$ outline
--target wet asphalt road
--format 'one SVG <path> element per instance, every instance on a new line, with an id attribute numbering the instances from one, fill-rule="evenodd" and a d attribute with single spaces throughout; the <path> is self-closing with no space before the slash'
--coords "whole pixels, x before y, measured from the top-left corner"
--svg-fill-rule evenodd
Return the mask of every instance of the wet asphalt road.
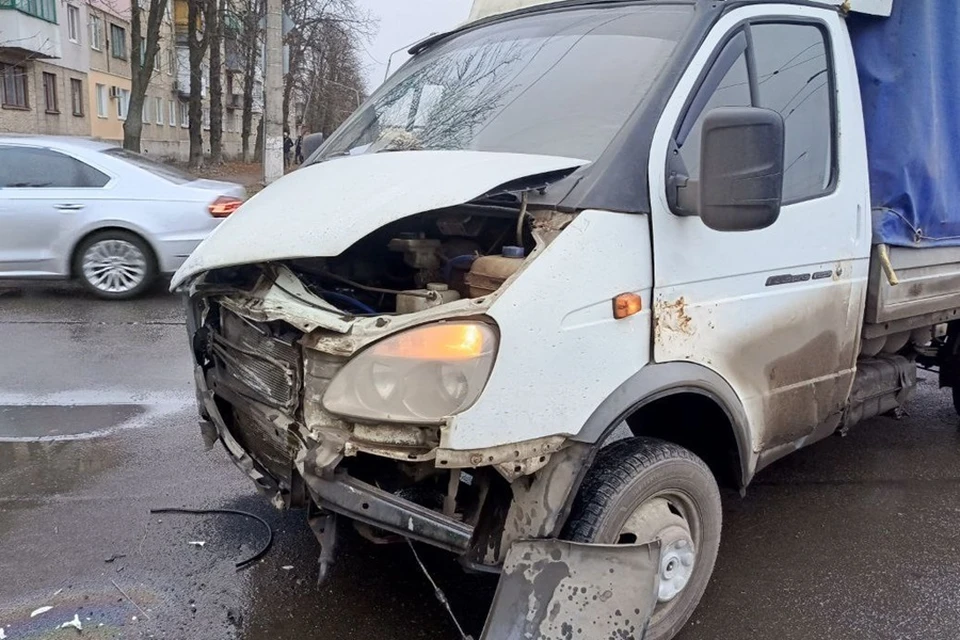
<path id="1" fill-rule="evenodd" d="M 29 285 L 0 295 L 0 624 L 7 638 L 70 638 L 78 632 L 52 629 L 79 614 L 85 638 L 260 639 L 294 640 L 348 638 L 455 638 L 455 632 L 405 547 L 375 547 L 346 535 L 330 583 L 315 588 L 317 545 L 300 513 L 282 514 L 270 508 L 220 450 L 204 451 L 197 431 L 191 377 L 179 300 L 159 292 L 133 304 L 96 302 L 68 285 L 44 287 Z M 877 418 L 845 438 L 834 438 L 785 460 L 760 475 L 745 497 L 725 495 L 725 530 L 716 576 L 682 640 L 851 638 L 960 639 L 960 433 L 948 396 L 938 391 L 931 376 L 904 419 Z M 425 560 L 470 632 L 478 633 L 496 583 L 488 576 L 465 576 L 448 556 L 424 550 Z M 261 563 L 238 573 L 233 566 L 263 544 L 265 532 L 257 522 L 236 516 L 149 515 L 155 507 L 226 508 L 246 510 L 266 518 L 276 533 L 273 548 Z M 31 619 L 30 613 L 43 605 L 54 608 Z"/>

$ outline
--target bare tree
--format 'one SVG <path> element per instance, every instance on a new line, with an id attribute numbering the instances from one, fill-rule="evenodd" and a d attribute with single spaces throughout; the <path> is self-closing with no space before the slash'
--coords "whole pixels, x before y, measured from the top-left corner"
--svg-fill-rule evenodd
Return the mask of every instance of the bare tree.
<path id="1" fill-rule="evenodd" d="M 243 18 L 243 27 L 241 45 L 244 79 L 242 99 L 241 148 L 241 160 L 246 162 L 250 159 L 249 150 L 250 138 L 253 125 L 253 103 L 256 75 L 256 70 L 259 60 L 261 32 L 259 21 L 263 6 L 261 0 L 247 0 Z"/>
<path id="2" fill-rule="evenodd" d="M 131 90 L 127 116 L 123 126 L 124 134 L 123 147 L 128 150 L 139 152 L 140 148 L 143 121 L 142 117 L 146 94 L 153 73 L 155 59 L 159 52 L 160 29 L 168 0 L 145 0 L 149 3 L 146 19 L 146 35 L 142 32 L 143 8 L 140 0 L 131 0 Z"/>
<path id="3" fill-rule="evenodd" d="M 285 0 L 285 9 L 296 27 L 285 37 L 289 50 L 289 72 L 285 80 L 283 103 L 284 123 L 289 122 L 290 106 L 295 95 L 305 100 L 303 105 L 313 107 L 322 103 L 323 118 L 310 118 L 305 107 L 304 120 L 313 131 L 332 129 L 356 108 L 358 96 L 363 92 L 362 69 L 359 53 L 362 41 L 371 39 L 377 28 L 376 21 L 353 0 Z M 331 99 L 337 106 L 329 105 Z"/>
<path id="4" fill-rule="evenodd" d="M 215 0 L 188 0 L 188 15 L 187 34 L 189 54 L 190 82 L 190 89 L 188 105 L 189 143 L 189 166 L 196 168 L 201 166 L 203 162 L 202 131 L 202 65 L 208 42 L 209 31 L 205 28 L 201 29 L 200 18 L 204 13 L 204 2 L 215 2 Z"/>
<path id="5" fill-rule="evenodd" d="M 222 164 L 222 130 L 223 122 L 222 53 L 224 25 L 225 0 L 206 0 L 206 28 L 209 50 L 209 81 L 210 103 L 210 164 L 215 165 Z"/>
<path id="6" fill-rule="evenodd" d="M 263 158 L 264 142 L 264 118 L 262 114 L 258 120 L 258 124 L 256 132 L 254 159 L 255 162 L 261 162 Z"/>

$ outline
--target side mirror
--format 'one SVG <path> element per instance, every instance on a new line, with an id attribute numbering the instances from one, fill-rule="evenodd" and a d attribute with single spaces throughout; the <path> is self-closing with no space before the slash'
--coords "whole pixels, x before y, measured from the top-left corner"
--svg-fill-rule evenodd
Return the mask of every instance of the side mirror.
<path id="1" fill-rule="evenodd" d="M 763 229 L 773 224 L 779 217 L 783 190 L 785 137 L 783 117 L 775 111 L 753 107 L 724 107 L 711 110 L 704 118 L 702 132 L 699 195 L 699 215 L 709 228 L 719 231 L 746 231 Z"/>

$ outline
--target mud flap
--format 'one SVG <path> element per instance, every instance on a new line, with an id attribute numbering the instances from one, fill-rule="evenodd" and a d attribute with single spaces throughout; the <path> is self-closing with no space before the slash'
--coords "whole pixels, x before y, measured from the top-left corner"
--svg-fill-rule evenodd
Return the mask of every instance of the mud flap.
<path id="1" fill-rule="evenodd" d="M 480 640 L 524 639 L 535 640 L 564 640 L 579 637 L 625 640 L 642 640 L 657 600 L 657 585 L 660 550 L 660 541 L 637 545 L 601 545 L 576 543 L 553 539 L 517 541 L 508 551 L 492 606 Z"/>

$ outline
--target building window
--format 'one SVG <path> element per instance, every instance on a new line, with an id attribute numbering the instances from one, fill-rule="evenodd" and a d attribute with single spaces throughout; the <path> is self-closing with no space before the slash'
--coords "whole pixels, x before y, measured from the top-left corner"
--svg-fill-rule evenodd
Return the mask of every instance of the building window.
<path id="1" fill-rule="evenodd" d="M 152 124 L 153 118 L 152 112 L 151 112 L 153 104 L 152 100 L 149 96 L 145 96 L 144 100 L 142 104 L 141 117 L 141 122 L 146 125 Z"/>
<path id="2" fill-rule="evenodd" d="M 142 37 L 140 41 L 139 52 L 139 62 L 141 67 L 145 67 L 147 49 L 146 44 L 146 39 Z"/>
<path id="3" fill-rule="evenodd" d="M 98 51 L 102 50 L 103 22 L 101 17 L 96 15 L 90 15 L 90 30 L 91 48 Z"/>
<path id="4" fill-rule="evenodd" d="M 71 94 L 71 100 L 72 112 L 74 116 L 83 116 L 84 114 L 83 104 L 82 83 L 80 79 L 73 78 L 70 80 Z"/>
<path id="5" fill-rule="evenodd" d="M 202 125 L 204 130 L 210 130 L 210 113 L 209 108 L 204 108 L 202 111 Z"/>
<path id="6" fill-rule="evenodd" d="M 108 114 L 107 113 L 108 95 L 106 86 L 102 84 L 96 84 L 95 87 L 97 110 L 97 116 L 100 118 L 106 118 Z"/>
<path id="7" fill-rule="evenodd" d="M 121 120 L 125 120 L 128 114 L 130 93 L 128 89 L 118 88 L 117 107 L 117 117 Z"/>
<path id="8" fill-rule="evenodd" d="M 168 120 L 170 126 L 176 126 L 177 120 L 177 111 L 176 104 L 172 99 L 169 102 L 169 122 Z"/>
<path id="9" fill-rule="evenodd" d="M 67 12 L 68 34 L 69 40 L 76 43 L 79 43 L 81 38 L 80 19 L 80 11 L 78 7 L 73 5 L 67 5 Z"/>
<path id="10" fill-rule="evenodd" d="M 168 56 L 168 65 L 167 74 L 172 76 L 175 72 L 177 66 L 176 53 L 173 48 L 167 50 Z"/>
<path id="11" fill-rule="evenodd" d="M 0 2 L 0 9 L 11 8 L 54 24 L 58 24 L 56 12 L 56 0 L 4 0 Z"/>
<path id="12" fill-rule="evenodd" d="M 185 128 L 189 126 L 189 114 L 188 103 L 184 102 L 180 102 L 180 120 L 181 126 Z"/>
<path id="13" fill-rule="evenodd" d="M 42 75 L 45 103 L 45 112 L 55 114 L 59 113 L 57 95 L 57 76 L 51 73 L 44 72 Z"/>
<path id="14" fill-rule="evenodd" d="M 154 71 L 158 73 L 162 71 L 161 67 L 162 59 L 161 50 L 159 46 L 155 54 L 153 65 Z"/>
<path id="15" fill-rule="evenodd" d="M 126 33 L 124 28 L 114 24 L 110 24 L 111 51 L 111 55 L 115 58 L 126 60 L 127 58 L 126 39 Z"/>
<path id="16" fill-rule="evenodd" d="M 163 118 L 163 109 L 164 111 L 163 103 L 163 99 L 158 96 L 155 100 L 156 124 L 160 125 L 164 125 Z"/>
<path id="17" fill-rule="evenodd" d="M 27 73 L 24 67 L 0 63 L 0 78 L 3 82 L 0 86 L 0 101 L 3 107 L 26 109 L 28 108 Z"/>

